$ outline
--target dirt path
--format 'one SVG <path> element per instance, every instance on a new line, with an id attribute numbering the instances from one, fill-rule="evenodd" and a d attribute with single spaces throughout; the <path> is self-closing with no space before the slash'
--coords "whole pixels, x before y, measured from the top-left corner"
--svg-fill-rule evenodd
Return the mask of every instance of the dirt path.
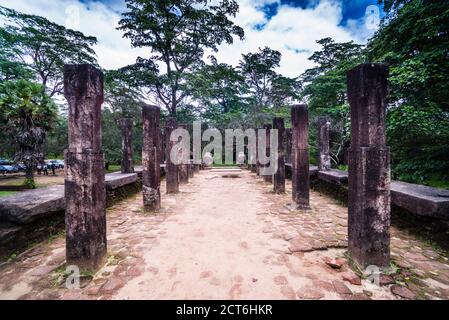
<path id="1" fill-rule="evenodd" d="M 342 297 L 334 290 L 332 282 L 341 280 L 341 275 L 334 275 L 326 269 L 322 260 L 325 255 L 318 251 L 309 253 L 306 259 L 303 254 L 292 255 L 288 248 L 288 243 L 275 231 L 283 225 L 278 216 L 269 214 L 269 207 L 274 204 L 270 191 L 272 186 L 255 179 L 254 175 L 244 170 L 238 178 L 224 178 L 212 171 L 203 172 L 188 185 L 182 188 L 188 196 L 177 200 L 173 214 L 158 227 L 158 241 L 142 249 L 145 268 L 142 274 L 127 282 L 112 298 L 117 299 L 296 299 L 298 290 L 301 298 L 318 298 L 337 299 Z"/>
<path id="2" fill-rule="evenodd" d="M 282 299 L 283 295 L 273 282 L 276 277 L 288 274 L 288 269 L 283 265 L 266 263 L 269 258 L 276 255 L 282 256 L 285 245 L 283 239 L 272 239 L 271 234 L 264 233 L 267 223 L 262 215 L 266 202 L 261 191 L 250 178 L 248 172 L 243 172 L 242 178 L 224 178 L 211 172 L 206 172 L 193 181 L 186 190 L 190 195 L 188 199 L 183 200 L 184 204 L 178 203 L 181 207 L 177 213 L 169 218 L 161 225 L 159 243 L 144 253 L 146 272 L 127 283 L 113 298 L 150 299 L 232 299 L 236 298 L 269 299 Z M 298 279 L 295 284 L 300 285 L 302 280 Z"/>
<path id="3" fill-rule="evenodd" d="M 392 257 L 398 268 L 393 276 L 381 279 L 383 286 L 377 286 L 357 276 L 344 259 L 347 245 L 347 209 L 331 199 L 316 192 L 311 192 L 312 211 L 306 212 L 289 212 L 285 206 L 290 203 L 291 183 L 287 182 L 287 194 L 275 195 L 271 192 L 272 186 L 245 169 L 239 178 L 225 178 L 213 171 L 202 171 L 187 185 L 182 186 L 178 195 L 165 195 L 165 183 L 162 183 L 163 209 L 158 215 L 145 214 L 142 210 L 142 196 L 138 194 L 110 208 L 107 213 L 108 241 L 108 263 L 94 275 L 84 275 L 80 289 L 68 290 L 65 285 L 65 238 L 61 236 L 39 244 L 18 256 L 12 261 L 0 267 L 0 299 L 344 299 L 449 298 L 449 267 L 447 257 L 410 235 L 392 227 Z M 339 268 L 332 268 L 327 262 L 338 258 L 344 264 Z"/>

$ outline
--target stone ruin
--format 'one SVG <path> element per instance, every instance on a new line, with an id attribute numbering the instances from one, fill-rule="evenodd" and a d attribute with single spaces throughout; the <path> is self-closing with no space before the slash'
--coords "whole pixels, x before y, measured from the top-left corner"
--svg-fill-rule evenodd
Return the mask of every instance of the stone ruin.
<path id="1" fill-rule="evenodd" d="M 65 196 L 66 208 L 65 212 L 66 232 L 66 259 L 68 265 L 77 265 L 80 269 L 95 270 L 105 262 L 107 252 L 106 229 L 106 203 L 104 157 L 101 142 L 101 106 L 103 102 L 103 74 L 91 65 L 83 64 L 81 65 L 66 65 L 64 69 L 64 95 L 68 102 L 68 120 L 69 146 L 65 153 Z"/>

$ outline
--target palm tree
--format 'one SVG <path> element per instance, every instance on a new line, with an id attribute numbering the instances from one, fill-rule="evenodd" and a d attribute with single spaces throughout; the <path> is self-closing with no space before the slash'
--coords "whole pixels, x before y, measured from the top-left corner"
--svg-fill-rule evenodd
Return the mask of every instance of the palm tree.
<path id="1" fill-rule="evenodd" d="M 57 117 L 56 106 L 49 96 L 45 93 L 41 85 L 25 80 L 18 80 L 16 81 L 6 81 L 0 85 L 0 109 L 2 110 L 0 116 L 0 129 L 9 133 L 13 142 L 17 147 L 17 151 L 15 154 L 15 161 L 24 163 L 26 167 L 26 176 L 25 183 L 35 189 L 33 174 L 34 169 L 42 159 L 42 149 L 46 140 L 47 131 L 51 129 L 53 124 Z"/>

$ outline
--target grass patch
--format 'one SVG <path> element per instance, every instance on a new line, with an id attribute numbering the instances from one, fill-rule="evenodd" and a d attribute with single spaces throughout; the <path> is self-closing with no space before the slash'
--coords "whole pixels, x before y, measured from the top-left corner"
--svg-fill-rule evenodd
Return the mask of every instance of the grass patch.
<path id="1" fill-rule="evenodd" d="M 17 193 L 19 191 L 0 191 L 0 197 L 3 197 L 12 195 Z"/>
<path id="2" fill-rule="evenodd" d="M 72 275 L 74 275 L 72 271 L 74 270 L 68 270 L 66 263 L 65 263 L 52 272 L 51 278 L 50 282 L 53 287 L 63 287 L 66 283 L 68 277 Z M 94 272 L 88 271 L 80 271 L 79 276 L 80 288 L 82 288 L 86 286 L 94 277 Z"/>
<path id="3" fill-rule="evenodd" d="M 109 165 L 109 169 L 105 171 L 107 172 L 105 173 L 111 173 L 119 171 L 121 171 L 121 166 L 119 165 Z"/>
<path id="4" fill-rule="evenodd" d="M 449 181 L 447 181 L 439 179 L 429 179 L 431 180 L 424 181 L 424 184 L 431 187 L 443 189 L 449 189 Z"/>
<path id="5" fill-rule="evenodd" d="M 366 279 L 366 276 L 363 270 L 352 258 L 348 251 L 345 251 L 343 255 L 343 257 L 347 259 L 349 267 L 362 279 Z"/>

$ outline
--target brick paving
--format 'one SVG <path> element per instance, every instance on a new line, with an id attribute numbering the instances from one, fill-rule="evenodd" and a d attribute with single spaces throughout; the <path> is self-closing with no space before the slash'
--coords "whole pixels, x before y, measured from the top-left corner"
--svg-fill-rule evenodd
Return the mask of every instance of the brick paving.
<path id="1" fill-rule="evenodd" d="M 203 170 L 187 185 L 182 187 L 179 195 L 165 195 L 165 186 L 162 182 L 163 209 L 157 216 L 145 214 L 142 209 L 142 199 L 140 193 L 108 209 L 108 263 L 95 274 L 82 274 L 80 281 L 80 289 L 66 289 L 65 240 L 63 235 L 38 244 L 0 267 L 0 299 L 249 299 L 449 299 L 449 268 L 448 255 L 406 231 L 392 226 L 392 262 L 391 274 L 381 276 L 379 286 L 366 279 L 346 257 L 347 237 L 347 209 L 331 198 L 311 191 L 311 212 L 292 212 L 288 206 L 291 202 L 291 185 L 287 182 L 287 195 L 274 195 L 271 185 L 245 170 L 240 178 L 225 178 Z"/>

